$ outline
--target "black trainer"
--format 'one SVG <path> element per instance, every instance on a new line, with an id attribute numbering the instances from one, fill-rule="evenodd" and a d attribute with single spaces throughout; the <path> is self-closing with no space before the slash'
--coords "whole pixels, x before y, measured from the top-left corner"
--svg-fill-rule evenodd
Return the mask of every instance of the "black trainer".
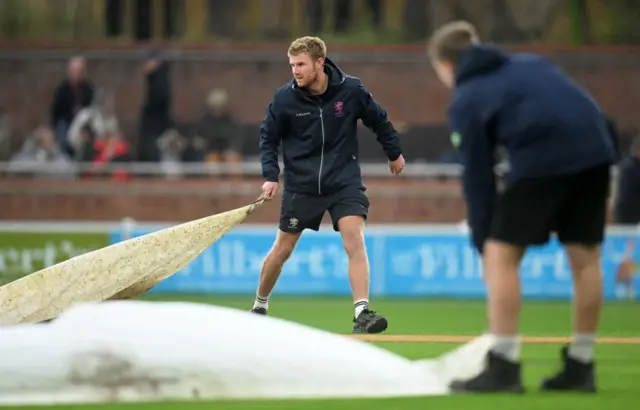
<path id="1" fill-rule="evenodd" d="M 265 308 L 259 307 L 255 307 L 249 312 L 256 314 L 263 315 L 267 315 L 267 311 Z"/>
<path id="2" fill-rule="evenodd" d="M 588 392 L 592 393 L 596 392 L 595 369 L 595 365 L 593 361 L 589 363 L 584 363 L 570 357 L 568 353 L 568 347 L 564 347 L 561 351 L 561 356 L 563 367 L 556 375 L 543 380 L 541 384 L 541 390 L 546 391 L 571 391 Z"/>
<path id="3" fill-rule="evenodd" d="M 352 333 L 380 333 L 386 330 L 388 326 L 388 322 L 386 318 L 377 314 L 376 312 L 365 309 L 360 313 L 358 317 L 353 320 L 354 324 L 353 326 Z"/>
<path id="4" fill-rule="evenodd" d="M 450 384 L 450 388 L 453 392 L 464 393 L 524 393 L 524 389 L 521 379 L 521 365 L 517 362 L 512 362 L 489 351 L 487 355 L 486 363 L 486 367 L 480 374 L 473 378 L 468 380 L 458 380 L 454 381 Z"/>

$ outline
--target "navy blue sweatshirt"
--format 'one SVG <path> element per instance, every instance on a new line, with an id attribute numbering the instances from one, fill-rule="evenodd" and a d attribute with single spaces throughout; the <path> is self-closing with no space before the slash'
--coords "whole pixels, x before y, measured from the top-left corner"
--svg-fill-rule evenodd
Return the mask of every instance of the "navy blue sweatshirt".
<path id="1" fill-rule="evenodd" d="M 329 77 L 329 86 L 324 94 L 316 96 L 298 87 L 294 79 L 276 91 L 266 111 L 266 116 L 260 126 L 260 155 L 263 177 L 269 181 L 278 181 L 279 173 L 278 154 L 281 143 L 284 165 L 284 189 L 290 192 L 311 195 L 321 195 L 333 193 L 349 186 L 363 186 L 358 158 L 357 124 L 358 118 L 375 133 L 388 159 L 395 160 L 402 154 L 397 133 L 384 110 L 375 100 L 359 79 L 343 73 L 337 65 L 327 58 L 325 64 L 325 71 Z"/>
<path id="2" fill-rule="evenodd" d="M 523 179 L 566 175 L 600 165 L 614 163 L 615 152 L 608 131 L 604 114 L 588 92 L 569 78 L 555 66 L 539 56 L 527 54 L 506 54 L 489 45 L 472 46 L 463 56 L 455 72 L 455 92 L 449 110 L 449 120 L 454 144 L 459 147 L 464 167 L 462 180 L 472 238 L 477 249 L 481 251 L 488 234 L 497 193 L 494 170 L 497 146 L 505 148 L 508 156 L 509 171 L 506 178 L 507 185 Z"/>

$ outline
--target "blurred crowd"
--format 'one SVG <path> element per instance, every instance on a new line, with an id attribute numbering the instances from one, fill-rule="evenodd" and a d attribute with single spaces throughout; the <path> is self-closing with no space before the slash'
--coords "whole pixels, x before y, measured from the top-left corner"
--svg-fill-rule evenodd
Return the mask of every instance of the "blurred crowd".
<path id="1" fill-rule="evenodd" d="M 118 169 L 118 164 L 133 162 L 158 164 L 165 175 L 175 175 L 180 173 L 180 163 L 191 162 L 218 163 L 223 162 L 241 162 L 242 137 L 237 129 L 239 125 L 229 110 L 229 96 L 226 90 L 219 88 L 210 90 L 204 103 L 204 110 L 195 122 L 183 122 L 173 117 L 171 84 L 168 65 L 160 59 L 157 51 L 149 51 L 145 55 L 142 62 L 146 83 L 145 96 L 140 109 L 138 135 L 132 136 L 123 135 L 115 110 L 115 96 L 113 91 L 95 85 L 87 75 L 85 60 L 81 57 L 74 57 L 68 62 L 66 78 L 62 79 L 51 96 L 49 123 L 39 126 L 25 141 L 20 150 L 10 157 L 8 171 L 49 176 L 72 177 L 98 175 L 108 175 L 118 179 L 129 178 L 126 168 Z M 7 140 L 1 134 L 8 131 L 7 117 L 0 109 L 0 141 Z M 79 163 L 88 166 L 78 167 Z"/>
<path id="2" fill-rule="evenodd" d="M 420 42 L 441 23 L 455 19 L 467 19 L 477 25 L 484 38 L 500 44 L 639 44 L 640 0 L 621 0 L 616 2 L 547 0 L 528 1 L 516 0 L 359 0 L 264 0 L 260 1 L 196 0 L 168 0 L 161 2 L 113 0 L 104 1 L 105 11 L 97 13 L 92 3 L 69 0 L 38 2 L 42 10 L 37 10 L 34 3 L 21 0 L 1 0 L 0 8 L 0 36 L 4 39 L 55 39 L 66 42 L 100 41 L 107 45 L 121 40 L 146 42 L 152 40 L 197 42 L 288 41 L 298 35 L 319 34 L 331 43 L 387 43 Z M 218 79 L 210 84 L 225 84 L 226 88 L 176 90 L 176 97 L 182 91 L 178 103 L 173 92 L 171 67 L 156 50 L 144 53 L 139 65 L 144 73 L 143 80 L 120 81 L 134 68 L 131 64 L 107 65 L 88 72 L 84 58 L 75 57 L 66 62 L 66 75 L 53 87 L 47 75 L 63 67 L 57 62 L 37 73 L 47 78 L 46 86 L 24 87 L 30 82 L 44 82 L 31 72 L 17 74 L 16 63 L 11 60 L 0 66 L 0 74 L 7 78 L 8 94 L 23 94 L 19 104 L 5 95 L 2 101 L 10 110 L 0 109 L 0 179 L 4 170 L 34 177 L 78 179 L 107 178 L 119 182 L 150 174 L 167 178 L 178 178 L 187 173 L 184 165 L 192 165 L 206 172 L 210 165 L 238 164 L 256 154 L 246 148 L 256 144 L 257 130 L 254 124 L 237 119 L 230 108 L 238 92 L 233 83 Z M 640 136 L 628 143 L 635 130 L 625 131 L 609 207 L 614 221 L 618 225 L 640 225 Z M 598 77 L 616 91 L 607 97 L 622 107 L 621 112 L 636 112 L 635 99 L 625 97 L 637 91 L 633 81 L 618 79 L 620 66 L 638 68 L 631 52 L 617 56 L 578 59 L 572 67 L 585 78 Z M 458 154 L 449 144 L 446 124 L 429 134 L 415 124 L 395 124 L 403 135 L 411 128 L 414 144 L 407 151 L 417 157 L 429 152 L 429 162 L 458 163 Z M 198 102 L 189 101 L 189 120 L 177 117 L 173 105 L 184 104 L 184 94 L 201 101 L 200 113 L 192 109 Z M 48 117 L 29 114 L 33 94 L 43 99 L 37 105 L 48 105 Z M 139 98 L 138 90 L 129 93 L 127 88 L 139 82 L 144 91 L 138 107 L 121 102 Z M 173 65 L 174 77 L 179 82 L 201 69 L 180 69 Z M 425 134 L 442 138 L 447 149 L 426 143 Z M 609 119 L 612 136 L 617 134 L 615 120 Z M 203 65 L 202 71 L 209 75 L 211 66 Z M 198 77 L 190 87 L 201 87 Z M 149 167 L 142 172 L 131 165 Z M 264 68 L 258 60 L 256 70 Z"/>
<path id="3" fill-rule="evenodd" d="M 49 123 L 37 127 L 25 141 L 20 149 L 10 157 L 7 170 L 36 176 L 79 177 L 106 176 L 117 180 L 130 179 L 129 167 L 118 167 L 129 162 L 155 164 L 161 175 L 172 177 L 179 176 L 184 163 L 240 163 L 243 159 L 243 139 L 239 121 L 235 120 L 229 109 L 229 96 L 226 90 L 218 88 L 209 91 L 203 104 L 204 110 L 194 122 L 183 122 L 172 115 L 172 89 L 168 64 L 162 61 L 157 51 L 148 51 L 143 58 L 142 67 L 145 74 L 145 93 L 140 109 L 138 135 L 123 135 L 116 113 L 115 96 L 111 90 L 95 85 L 87 75 L 85 61 L 82 57 L 74 57 L 67 62 L 67 76 L 61 80 L 51 96 Z M 640 224 L 640 135 L 631 143 L 629 151 L 619 153 L 618 177 L 613 192 L 612 206 L 615 222 L 623 224 Z M 9 131 L 8 117 L 0 107 L 0 149 Z M 613 138 L 618 141 L 616 122 L 609 118 L 608 124 Z"/>

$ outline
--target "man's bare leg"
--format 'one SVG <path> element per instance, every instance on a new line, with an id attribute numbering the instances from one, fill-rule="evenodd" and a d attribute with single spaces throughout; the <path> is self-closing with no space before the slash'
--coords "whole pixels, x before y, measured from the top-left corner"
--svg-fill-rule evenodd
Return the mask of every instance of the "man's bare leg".
<path id="1" fill-rule="evenodd" d="M 343 240 L 343 244 L 348 257 L 348 273 L 353 296 L 356 322 L 353 332 L 378 333 L 386 330 L 387 324 L 386 318 L 377 315 L 373 312 L 369 311 L 369 299 L 370 269 L 367 252 L 364 241 L 364 220 L 363 216 L 354 215 L 342 217 L 338 222 L 338 226 Z"/>
<path id="2" fill-rule="evenodd" d="M 366 248 L 364 242 L 364 219 L 360 216 L 347 216 L 340 219 L 338 223 L 339 228 L 343 241 L 343 245 L 348 257 L 348 273 L 354 301 L 363 300 L 368 300 L 369 296 L 370 270 Z"/>
<path id="3" fill-rule="evenodd" d="M 568 348 L 563 349 L 562 355 L 563 361 L 562 369 L 552 377 L 544 379 L 541 386 L 542 390 L 553 391 L 570 391 L 597 392 L 596 383 L 594 357 L 596 334 L 599 324 L 602 302 L 602 278 L 600 262 L 600 247 L 573 244 L 564 246 L 573 272 L 574 288 L 573 313 L 573 338 Z"/>
<path id="4" fill-rule="evenodd" d="M 520 352 L 520 342 L 518 334 L 518 323 L 521 299 L 519 268 L 520 262 L 524 254 L 523 248 L 505 243 L 489 240 L 484 247 L 483 263 L 485 280 L 487 286 L 488 298 L 489 331 L 496 339 L 493 352 L 510 361 L 515 362 L 519 360 Z"/>
<path id="5" fill-rule="evenodd" d="M 285 262 L 289 259 L 301 235 L 301 232 L 295 233 L 287 233 L 279 230 L 276 239 L 272 248 L 267 255 L 263 263 L 260 275 L 259 285 L 253 307 L 253 312 L 265 314 L 268 309 L 268 300 L 275 286 L 280 275 Z"/>
<path id="6" fill-rule="evenodd" d="M 477 376 L 467 380 L 454 380 L 449 387 L 454 391 L 479 392 L 501 392 L 520 393 L 524 392 L 521 376 L 520 359 L 520 339 L 518 333 L 518 323 L 521 299 L 520 289 L 519 266 L 524 253 L 524 248 L 493 240 L 489 240 L 484 244 L 483 257 L 484 279 L 487 287 L 488 297 L 487 307 L 489 332 L 494 338 L 485 367 Z"/>
<path id="7" fill-rule="evenodd" d="M 595 346 L 596 333 L 599 325 L 602 303 L 602 274 L 600 262 L 600 246 L 565 245 L 566 251 L 572 269 L 574 286 L 573 315 L 573 339 L 568 352 L 569 356 L 584 363 L 589 363 L 593 361 Z"/>

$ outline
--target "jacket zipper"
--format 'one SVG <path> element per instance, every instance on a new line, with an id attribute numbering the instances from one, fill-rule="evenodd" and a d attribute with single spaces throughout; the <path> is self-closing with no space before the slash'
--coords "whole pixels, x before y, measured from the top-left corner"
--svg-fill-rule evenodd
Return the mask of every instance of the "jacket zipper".
<path id="1" fill-rule="evenodd" d="M 319 106 L 320 114 L 321 127 L 322 141 L 321 154 L 319 170 L 318 177 L 318 194 L 320 195 L 322 194 L 321 187 L 321 177 L 323 166 L 324 153 L 325 137 L 325 131 L 323 117 L 323 109 Z"/>
<path id="2" fill-rule="evenodd" d="M 316 104 L 318 106 L 320 114 L 322 140 L 321 153 L 320 163 L 318 175 L 318 194 L 320 195 L 322 194 L 321 185 L 321 177 L 323 166 L 324 155 L 325 135 L 325 130 L 323 118 L 323 111 L 322 106 L 315 101 L 305 95 L 301 93 L 302 97 L 311 102 Z"/>

